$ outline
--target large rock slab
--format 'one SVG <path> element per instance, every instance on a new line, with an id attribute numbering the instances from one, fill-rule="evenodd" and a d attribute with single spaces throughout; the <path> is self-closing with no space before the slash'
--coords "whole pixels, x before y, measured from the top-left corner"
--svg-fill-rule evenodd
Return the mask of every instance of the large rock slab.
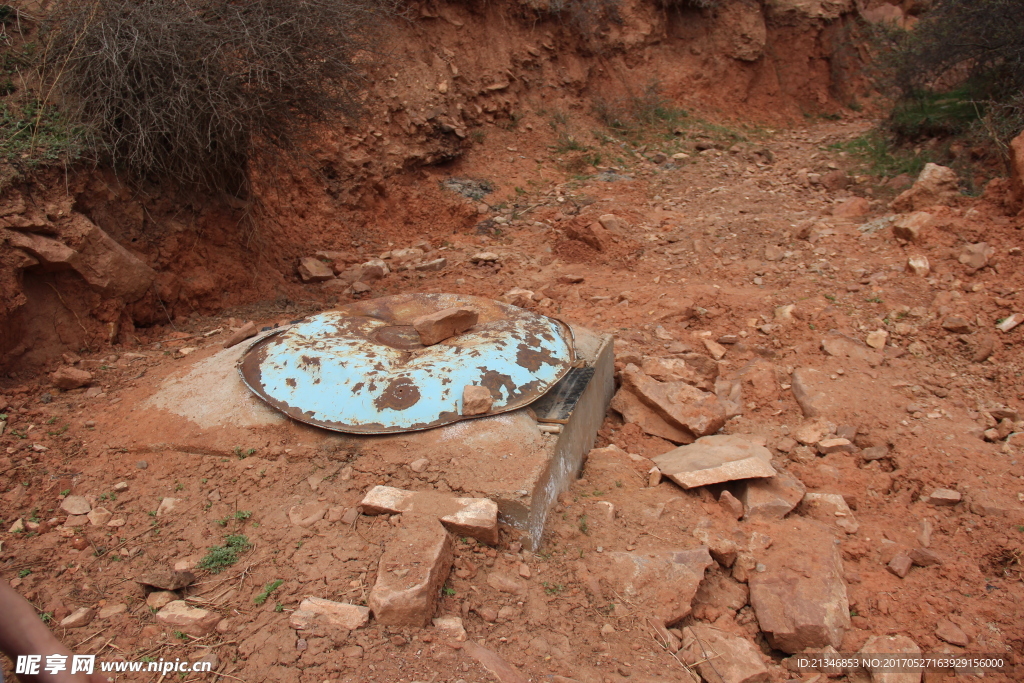
<path id="1" fill-rule="evenodd" d="M 623 369 L 621 375 L 623 384 L 643 402 L 671 424 L 684 429 L 699 437 L 715 433 L 726 423 L 725 409 L 714 394 L 700 390 L 685 382 L 659 382 L 649 377 L 634 365 L 630 364 Z"/>
<path id="2" fill-rule="evenodd" d="M 368 604 L 377 622 L 386 625 L 424 627 L 431 623 L 442 586 L 446 580 L 453 561 L 454 542 L 446 529 L 433 516 L 404 513 L 401 525 L 387 543 L 379 563 L 376 581 L 369 595 Z"/>
<path id="3" fill-rule="evenodd" d="M 690 614 L 694 597 L 707 569 L 714 563 L 706 546 L 701 546 L 690 550 L 673 550 L 654 552 L 614 552 L 604 553 L 596 560 L 592 569 L 625 597 L 645 607 L 648 613 L 670 627 Z"/>
<path id="4" fill-rule="evenodd" d="M 695 624 L 683 629 L 681 652 L 677 655 L 689 666 L 694 667 L 706 683 L 763 683 L 769 680 L 769 672 L 763 660 L 760 650 L 749 640 L 703 624 Z"/>
<path id="5" fill-rule="evenodd" d="M 670 423 L 643 402 L 627 388 L 623 387 L 619 389 L 613 397 L 611 403 L 611 407 L 623 416 L 625 422 L 637 424 L 647 434 L 665 439 L 677 444 L 690 444 L 697 438 L 689 431 Z"/>
<path id="6" fill-rule="evenodd" d="M 498 541 L 498 507 L 494 501 L 484 498 L 459 498 L 430 491 L 414 492 L 386 486 L 376 486 L 366 494 L 360 504 L 363 513 L 368 515 L 413 513 L 435 517 L 454 534 L 474 538 L 490 545 L 496 545 Z"/>
<path id="7" fill-rule="evenodd" d="M 730 481 L 775 476 L 776 472 L 770 463 L 772 455 L 768 449 L 740 436 L 732 435 L 714 435 L 700 438 L 692 444 L 680 447 L 653 458 L 661 473 L 685 488 L 689 488 Z"/>
<path id="8" fill-rule="evenodd" d="M 841 559 L 834 535 L 827 527 L 811 520 L 791 518 L 775 529 L 773 546 L 759 553 L 759 558 L 766 571 L 753 573 L 749 580 L 750 600 L 761 628 L 772 647 L 791 653 L 801 652 L 808 648 L 841 647 L 843 636 L 850 625 L 849 606 Z"/>

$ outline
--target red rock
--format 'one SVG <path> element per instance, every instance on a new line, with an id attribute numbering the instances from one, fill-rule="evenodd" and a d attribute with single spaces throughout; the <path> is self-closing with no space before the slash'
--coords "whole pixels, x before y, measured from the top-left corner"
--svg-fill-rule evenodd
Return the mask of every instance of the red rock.
<path id="1" fill-rule="evenodd" d="M 314 283 L 334 279 L 334 273 L 330 266 L 317 258 L 311 257 L 304 257 L 299 259 L 299 264 L 297 268 L 299 276 L 304 283 Z"/>
<path id="2" fill-rule="evenodd" d="M 429 346 L 435 344 L 466 331 L 473 327 L 478 321 L 479 313 L 473 309 L 454 307 L 418 317 L 412 322 L 414 329 L 418 332 L 422 345 Z"/>
<path id="3" fill-rule="evenodd" d="M 909 556 L 913 564 L 917 566 L 924 567 L 938 565 L 942 564 L 942 558 L 938 554 L 931 550 L 926 548 L 916 548 L 909 551 Z"/>
<path id="4" fill-rule="evenodd" d="M 626 598 L 644 607 L 646 611 L 670 627 L 690 614 L 694 597 L 707 569 L 714 563 L 706 546 L 688 550 L 664 550 L 656 552 L 606 552 L 595 558 L 594 564 L 607 579 L 610 584 Z"/>
<path id="5" fill-rule="evenodd" d="M 865 667 L 870 675 L 872 683 L 918 683 L 921 679 L 921 672 L 923 667 L 900 667 L 900 671 L 892 671 L 883 659 L 869 655 L 885 655 L 889 657 L 902 655 L 909 659 L 913 659 L 921 656 L 921 651 L 918 645 L 909 637 L 901 635 L 889 635 L 887 636 L 872 636 L 864 644 L 858 652 L 862 657 L 870 662 L 876 661 L 880 665 L 876 668 L 870 665 Z"/>
<path id="6" fill-rule="evenodd" d="M 946 642 L 959 647 L 965 647 L 969 644 L 970 640 L 968 636 L 962 629 L 946 619 L 941 619 L 934 632 L 936 637 Z"/>
<path id="7" fill-rule="evenodd" d="M 446 580 L 452 564 L 454 544 L 448 531 L 435 519 L 429 516 L 406 513 L 402 515 L 402 524 L 388 541 L 378 567 L 377 579 L 369 595 L 368 604 L 377 622 L 387 625 L 424 627 L 430 624 L 442 586 Z"/>
<path id="8" fill-rule="evenodd" d="M 454 534 L 473 538 L 490 545 L 498 544 L 498 508 L 494 500 L 483 498 L 459 498 L 431 491 L 414 492 L 385 486 L 376 486 L 366 494 L 360 504 L 363 513 L 368 515 L 387 514 L 391 515 L 409 513 L 434 516 Z"/>
<path id="9" fill-rule="evenodd" d="M 487 578 L 487 582 L 490 587 L 501 592 L 517 595 L 525 595 L 527 591 L 527 585 L 522 581 L 500 572 L 489 572 Z"/>
<path id="10" fill-rule="evenodd" d="M 150 593 L 146 598 L 147 607 L 158 611 L 171 602 L 181 599 L 176 592 L 171 591 L 159 590 Z"/>
<path id="11" fill-rule="evenodd" d="M 835 205 L 832 212 L 834 217 L 848 219 L 857 219 L 866 216 L 870 210 L 870 203 L 867 199 L 860 197 L 853 197 Z"/>
<path id="12" fill-rule="evenodd" d="M 663 474 L 685 488 L 689 488 L 730 481 L 753 478 L 774 476 L 776 472 L 771 465 L 771 452 L 738 435 L 715 435 L 703 437 L 690 445 L 679 447 L 652 459 Z"/>
<path id="13" fill-rule="evenodd" d="M 315 597 L 307 597 L 301 602 L 297 611 L 292 614 L 292 627 L 302 631 L 309 627 L 305 626 L 301 629 L 294 624 L 309 624 L 317 621 L 335 626 L 339 626 L 350 631 L 365 627 L 369 621 L 370 609 L 366 607 L 352 604 L 333 601 Z"/>
<path id="14" fill-rule="evenodd" d="M 734 496 L 727 490 L 723 490 L 719 497 L 719 503 L 728 513 L 737 519 L 741 519 L 744 515 L 744 508 L 743 503 Z"/>
<path id="15" fill-rule="evenodd" d="M 186 587 L 195 581 L 195 576 L 192 572 L 186 571 L 162 570 L 154 570 L 141 575 L 134 580 L 139 584 L 166 591 L 172 591 L 179 590 Z"/>
<path id="16" fill-rule="evenodd" d="M 493 396 L 488 388 L 480 385 L 468 385 L 463 388 L 462 409 L 462 415 L 481 415 L 489 413 L 493 404 Z"/>
<path id="17" fill-rule="evenodd" d="M 689 666 L 694 667 L 706 683 L 763 683 L 769 680 L 769 672 L 764 663 L 761 651 L 749 640 L 703 624 L 694 624 L 683 629 L 681 649 L 677 656 Z"/>
<path id="18" fill-rule="evenodd" d="M 223 348 L 229 348 L 236 345 L 249 338 L 257 335 L 258 331 L 253 321 L 248 323 L 234 331 L 223 343 Z"/>
<path id="19" fill-rule="evenodd" d="M 683 382 L 673 382 L 661 383 L 649 377 L 634 365 L 627 365 L 621 374 L 623 384 L 641 400 L 671 424 L 687 430 L 696 436 L 703 436 L 716 433 L 725 424 L 725 411 L 716 395 L 700 390 Z"/>
<path id="20" fill-rule="evenodd" d="M 677 444 L 690 444 L 697 438 L 687 430 L 670 423 L 643 402 L 627 388 L 620 388 L 613 397 L 611 403 L 611 408 L 621 414 L 625 422 L 637 424 L 647 434 L 665 439 Z"/>
<path id="21" fill-rule="evenodd" d="M 894 557 L 887 565 L 888 572 L 889 571 L 900 578 L 905 578 L 907 574 L 908 574 L 913 563 L 910 557 L 906 554 L 900 553 Z"/>
<path id="22" fill-rule="evenodd" d="M 894 223 L 892 227 L 894 237 L 908 241 L 918 243 L 922 241 L 926 229 L 933 223 L 933 218 L 932 214 L 922 211 L 918 211 L 898 218 Z"/>
<path id="23" fill-rule="evenodd" d="M 220 615 L 215 612 L 188 606 L 184 600 L 176 600 L 165 605 L 156 615 L 156 621 L 193 636 L 200 637 L 207 635 L 213 631 L 220 619 Z"/>
<path id="24" fill-rule="evenodd" d="M 61 620 L 60 624 L 61 628 L 78 628 L 88 625 L 93 619 L 96 613 L 92 609 L 83 607 L 76 610 L 68 616 Z"/>
<path id="25" fill-rule="evenodd" d="M 776 477 L 748 480 L 738 496 L 746 508 L 745 519 L 782 519 L 800 503 L 804 496 L 806 488 L 800 480 L 785 471 L 779 471 Z"/>
<path id="26" fill-rule="evenodd" d="M 77 389 L 91 382 L 94 376 L 87 371 L 71 367 L 61 367 L 50 375 L 53 385 L 60 389 L 67 390 Z"/>
<path id="27" fill-rule="evenodd" d="M 528 683 L 529 679 L 509 664 L 495 652 L 470 640 L 463 643 L 463 650 L 475 659 L 501 683 Z"/>
<path id="28" fill-rule="evenodd" d="M 958 179 L 956 174 L 952 169 L 931 163 L 927 163 L 912 187 L 899 195 L 891 204 L 892 209 L 897 212 L 918 211 L 939 204 L 947 204 L 959 194 Z"/>
<path id="29" fill-rule="evenodd" d="M 850 626 L 849 605 L 843 575 L 843 567 L 833 533 L 826 527 L 815 522 L 798 518 L 790 518 L 777 527 L 771 547 L 759 553 L 759 558 L 766 568 L 764 572 L 754 571 L 749 578 L 750 599 L 760 627 L 773 647 L 791 653 L 828 646 L 840 648 L 845 632 Z"/>

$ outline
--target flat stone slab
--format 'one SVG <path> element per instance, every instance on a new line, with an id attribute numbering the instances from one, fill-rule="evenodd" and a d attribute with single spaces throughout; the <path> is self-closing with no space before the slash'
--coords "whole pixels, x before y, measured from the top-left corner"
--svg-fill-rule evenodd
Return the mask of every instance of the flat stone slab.
<path id="1" fill-rule="evenodd" d="M 704 681 L 727 683 L 766 683 L 770 676 L 759 649 L 749 640 L 703 624 L 695 624 L 683 629 L 682 646 L 680 656 L 685 663 L 696 668 Z"/>
<path id="2" fill-rule="evenodd" d="M 450 531 L 456 535 L 471 537 L 490 545 L 498 544 L 498 506 L 494 501 L 484 498 L 460 498 L 441 493 L 429 492 L 416 492 L 385 486 L 376 486 L 367 493 L 359 504 L 363 513 L 368 515 L 413 513 L 434 516 Z"/>
<path id="3" fill-rule="evenodd" d="M 692 444 L 679 447 L 653 458 L 662 473 L 684 488 L 691 488 L 730 481 L 775 476 L 776 472 L 770 463 L 771 454 L 768 449 L 740 436 L 732 435 L 713 435 L 699 438 Z"/>

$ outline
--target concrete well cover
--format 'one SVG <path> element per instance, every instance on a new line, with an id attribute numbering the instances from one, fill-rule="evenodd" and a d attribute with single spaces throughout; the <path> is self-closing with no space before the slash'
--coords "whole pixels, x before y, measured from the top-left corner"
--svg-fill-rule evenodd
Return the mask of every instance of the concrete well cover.
<path id="1" fill-rule="evenodd" d="M 318 314 L 254 341 L 237 365 L 244 383 L 266 403 L 296 420 L 341 432 L 379 434 L 428 429 L 471 417 L 461 415 L 463 387 L 470 384 L 488 387 L 494 398 L 491 415 L 521 408 L 536 400 L 564 376 L 576 361 L 571 329 L 562 322 L 506 304 L 475 296 L 447 294 L 403 294 L 349 304 L 336 310 Z M 420 316 L 455 307 L 474 308 L 479 314 L 478 323 L 465 332 L 430 346 L 423 346 L 411 322 Z"/>

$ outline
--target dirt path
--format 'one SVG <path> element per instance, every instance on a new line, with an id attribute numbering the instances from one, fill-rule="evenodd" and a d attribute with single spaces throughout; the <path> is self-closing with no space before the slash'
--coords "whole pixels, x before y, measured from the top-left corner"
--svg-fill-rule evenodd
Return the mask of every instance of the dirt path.
<path id="1" fill-rule="evenodd" d="M 646 359 L 718 354 L 718 396 L 736 400 L 741 414 L 729 420 L 722 433 L 750 435 L 770 447 L 774 463 L 815 493 L 841 494 L 851 510 L 840 515 L 802 508 L 785 520 L 738 521 L 708 488 L 685 490 L 668 480 L 649 486 L 650 459 L 675 447 L 609 411 L 597 445 L 618 445 L 592 455 L 579 481 L 559 501 L 540 551 L 526 553 L 508 532 L 496 550 L 462 539 L 438 612 L 460 616 L 469 639 L 498 653 L 512 668 L 489 674 L 465 643 L 438 629 L 367 628 L 303 637 L 289 626 L 289 614 L 306 595 L 358 603 L 366 598 L 390 526 L 379 516 L 295 526 L 287 511 L 311 501 L 344 511 L 376 483 L 419 489 L 439 488 L 445 473 L 272 445 L 252 453 L 211 447 L 210 454 L 134 451 L 133 392 L 210 354 L 226 338 L 229 319 L 198 319 L 176 336 L 165 330 L 134 349 L 79 360 L 76 366 L 95 374 L 94 388 L 57 391 L 44 376 L 0 385 L 0 411 L 9 415 L 0 444 L 3 531 L 22 520 L 27 531 L 3 534 L 2 574 L 56 624 L 82 606 L 98 611 L 86 626 L 57 630 L 74 651 L 124 659 L 209 657 L 228 680 L 257 681 L 517 681 L 688 681 L 690 674 L 649 621 L 649 607 L 626 590 L 627 577 L 603 560 L 614 551 L 658 552 L 709 545 L 720 552 L 681 627 L 703 623 L 758 644 L 772 681 L 800 678 L 768 643 L 749 602 L 748 580 L 773 553 L 800 556 L 804 521 L 816 518 L 836 534 L 852 618 L 838 651 L 857 652 L 872 635 L 906 635 L 924 652 L 1023 654 L 1021 562 L 1024 502 L 1021 425 L 1020 330 L 998 332 L 996 322 L 1019 310 L 1021 219 L 1006 219 L 983 199 L 961 198 L 929 209 L 933 220 L 918 243 L 899 243 L 883 218 L 896 191 L 857 176 L 853 162 L 831 146 L 865 131 L 867 123 L 830 122 L 799 130 L 765 133 L 765 139 L 654 162 L 628 146 L 618 150 L 629 162 L 557 186 L 545 194 L 514 195 L 476 231 L 427 245 L 449 263 L 441 273 L 398 270 L 373 285 L 370 296 L 403 291 L 453 291 L 498 297 L 517 287 L 531 291 L 527 306 L 616 336 L 619 367 Z M 244 534 L 251 544 L 220 574 L 200 569 L 187 598 L 223 618 L 212 633 L 197 639 L 157 623 L 135 576 L 177 563 L 193 568 L 226 534 Z M 269 325 L 312 310 L 342 291 L 310 285 L 310 303 L 259 306 L 229 314 Z M 60 496 L 80 494 L 124 524 L 65 528 Z M 935 558 L 900 578 L 886 567 L 894 557 L 925 549 Z M 993 248 L 980 269 L 959 259 L 966 246 L 983 241 Z M 937 488 L 957 491 L 962 501 L 944 506 L 928 499 Z M 823 456 L 814 445 L 830 435 L 850 442 Z M 930 274 L 907 272 L 908 256 L 927 256 Z M 516 576 L 513 592 L 496 590 L 490 575 Z M 794 397 L 793 384 L 804 382 L 814 395 L 802 407 Z M 411 247 L 419 238 L 394 236 L 381 250 Z M 497 264 L 474 264 L 469 257 L 483 250 L 497 254 Z M 725 539 L 743 559 L 722 560 Z M 166 498 L 179 499 L 174 511 L 156 512 Z M 255 599 L 277 580 L 283 581 L 258 603 Z"/>

